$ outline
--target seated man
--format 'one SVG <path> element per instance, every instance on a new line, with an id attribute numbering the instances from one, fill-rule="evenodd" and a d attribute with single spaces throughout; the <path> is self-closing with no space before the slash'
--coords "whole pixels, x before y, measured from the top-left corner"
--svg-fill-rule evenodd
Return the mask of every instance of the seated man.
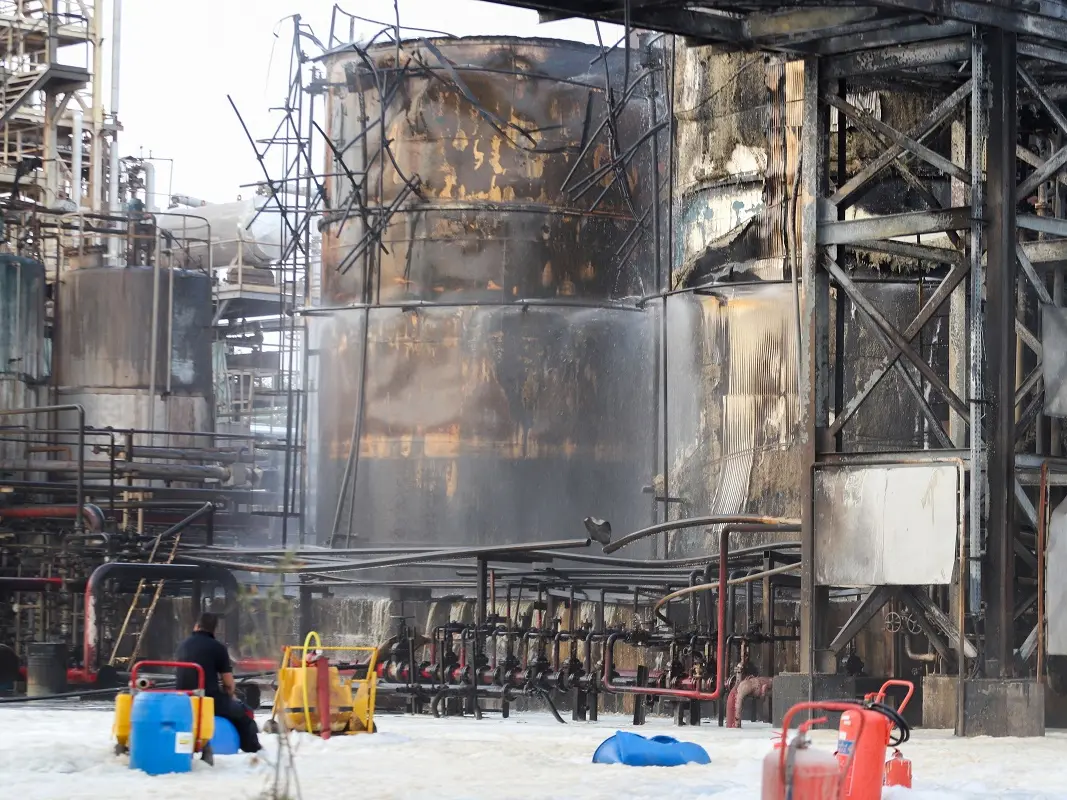
<path id="1" fill-rule="evenodd" d="M 236 687 L 231 661 L 226 646 L 214 638 L 218 617 L 211 613 L 203 613 L 190 636 L 181 643 L 176 651 L 175 660 L 199 664 L 204 671 L 205 685 L 205 696 L 213 698 L 215 716 L 227 719 L 234 725 L 240 737 L 240 749 L 253 754 L 261 749 L 256 724 L 250 710 L 235 698 Z M 198 689 L 199 677 L 195 670 L 184 668 L 177 670 L 176 688 L 183 690 Z"/>

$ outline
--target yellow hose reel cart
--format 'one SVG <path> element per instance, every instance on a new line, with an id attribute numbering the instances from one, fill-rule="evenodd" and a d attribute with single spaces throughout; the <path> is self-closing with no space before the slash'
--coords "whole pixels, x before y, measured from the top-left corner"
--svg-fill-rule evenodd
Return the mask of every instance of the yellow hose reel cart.
<path id="1" fill-rule="evenodd" d="M 270 719 L 264 725 L 263 732 L 276 733 L 280 729 L 279 715 L 283 715 L 285 729 L 316 734 L 327 740 L 332 734 L 340 735 L 375 732 L 374 715 L 377 681 L 377 647 L 340 646 L 324 647 L 318 634 L 313 631 L 308 634 L 303 645 L 285 647 L 277 676 L 277 685 Z M 371 656 L 366 663 L 346 663 L 338 660 L 332 665 L 328 654 L 353 653 L 367 653 Z"/>

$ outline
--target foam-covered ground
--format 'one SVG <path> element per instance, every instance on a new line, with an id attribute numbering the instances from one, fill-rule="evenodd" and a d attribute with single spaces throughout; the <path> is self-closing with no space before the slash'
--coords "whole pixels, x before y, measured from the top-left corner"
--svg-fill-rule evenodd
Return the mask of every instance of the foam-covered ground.
<path id="1" fill-rule="evenodd" d="M 597 723 L 558 723 L 545 714 L 517 714 L 509 718 L 435 720 L 428 717 L 380 716 L 380 734 L 333 738 L 329 742 L 294 733 L 297 775 L 303 800 L 342 796 L 405 800 L 509 800 L 518 798 L 605 800 L 711 798 L 735 800 L 760 798 L 761 761 L 771 747 L 771 727 L 749 723 L 741 732 L 710 726 L 676 729 L 668 721 L 654 720 L 636 732 L 646 735 L 663 733 L 701 743 L 712 757 L 711 765 L 670 768 L 632 768 L 591 764 L 592 752 L 605 737 L 628 726 L 626 718 L 603 718 Z M 277 748 L 276 737 L 262 735 L 267 759 L 257 762 L 247 754 L 217 758 L 213 769 L 197 761 L 191 774 L 153 777 L 129 770 L 126 758 L 112 755 L 110 710 L 41 708 L 29 706 L 0 707 L 0 782 L 3 797 L 18 800 L 53 798 L 187 800 L 243 800 L 261 797 L 269 784 Z M 915 731 L 903 751 L 914 761 L 915 789 L 885 791 L 888 799 L 954 800 L 964 798 L 1067 799 L 1067 734 L 1057 732 L 1036 740 L 975 739 L 955 740 L 948 731 Z M 817 747 L 833 750 L 834 734 L 825 731 L 816 737 Z"/>

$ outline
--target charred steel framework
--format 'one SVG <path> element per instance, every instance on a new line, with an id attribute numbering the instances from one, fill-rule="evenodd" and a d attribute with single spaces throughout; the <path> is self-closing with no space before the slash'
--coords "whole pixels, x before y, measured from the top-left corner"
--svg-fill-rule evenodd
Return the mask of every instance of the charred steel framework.
<path id="1" fill-rule="evenodd" d="M 809 473 L 803 500 L 801 658 L 807 672 L 834 671 L 829 661 L 891 596 L 902 596 L 941 653 L 953 654 L 960 687 L 957 733 L 964 734 L 963 676 L 1003 679 L 1044 674 L 1042 588 L 1048 472 L 1063 467 L 1061 420 L 1047 413 L 1045 395 L 1060 389 L 1043 385 L 1040 321 L 1042 309 L 1063 304 L 1065 134 L 1067 121 L 1061 107 L 1067 3 L 1051 0 L 1028 4 L 994 0 L 878 0 L 865 5 L 812 2 L 555 2 L 499 1 L 540 11 L 543 20 L 580 16 L 677 34 L 691 43 L 776 52 L 804 62 L 800 243 L 802 255 L 805 435 Z M 827 629 L 827 588 L 815 585 L 814 474 L 821 465 L 955 461 L 967 469 L 966 535 L 960 537 L 958 599 L 941 598 L 941 607 L 952 606 L 953 620 L 922 587 L 875 587 L 838 635 Z M 841 430 L 869 410 L 863 402 L 890 368 L 909 382 L 934 441 L 922 451 L 872 456 L 841 451 Z M 851 255 L 862 251 L 912 258 L 939 283 L 911 324 L 901 330 L 863 293 L 851 275 Z M 831 325 L 833 303 L 839 314 L 848 307 L 884 342 L 886 357 L 856 397 L 843 397 L 840 334 Z M 898 131 L 846 101 L 846 91 L 918 85 L 936 93 L 941 102 L 913 131 Z M 856 219 L 845 212 L 874 176 L 887 169 L 895 170 L 927 208 Z M 948 303 L 953 327 L 950 374 L 932 365 L 912 344 L 933 315 Z M 882 154 L 850 175 L 844 154 L 848 128 L 881 144 Z M 929 176 L 951 181 L 950 197 L 938 196 Z M 849 120 L 830 137 L 831 108 Z M 948 246 L 934 247 L 930 239 L 946 237 Z M 951 122 L 951 136 L 937 134 Z"/>

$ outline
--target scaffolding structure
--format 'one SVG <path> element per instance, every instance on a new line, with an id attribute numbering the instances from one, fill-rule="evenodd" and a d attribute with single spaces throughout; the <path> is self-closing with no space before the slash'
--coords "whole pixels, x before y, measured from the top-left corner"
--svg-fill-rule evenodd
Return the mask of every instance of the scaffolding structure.
<path id="1" fill-rule="evenodd" d="M 299 14 L 292 16 L 292 35 L 288 56 L 288 79 L 283 104 L 271 110 L 279 116 L 272 134 L 257 140 L 245 124 L 235 104 L 230 100 L 264 176 L 254 187 L 266 200 L 259 211 L 279 227 L 280 253 L 267 270 L 251 270 L 239 264 L 230 268 L 230 288 L 219 289 L 215 325 L 225 356 L 219 360 L 225 375 L 218 380 L 223 393 L 218 399 L 219 416 L 284 440 L 280 504 L 275 511 L 259 511 L 280 518 L 281 541 L 284 547 L 294 532 L 304 542 L 307 475 L 307 434 L 309 410 L 310 359 L 306 321 L 297 311 L 317 302 L 317 270 L 320 245 L 315 224 L 321 212 L 324 189 L 319 171 L 315 168 L 313 144 L 318 130 L 315 102 L 322 90 L 310 56 L 323 48 Z M 291 520 L 298 520 L 298 531 L 291 531 Z M 258 342 L 250 348 L 249 335 Z M 262 284 L 274 283 L 273 291 Z"/>

